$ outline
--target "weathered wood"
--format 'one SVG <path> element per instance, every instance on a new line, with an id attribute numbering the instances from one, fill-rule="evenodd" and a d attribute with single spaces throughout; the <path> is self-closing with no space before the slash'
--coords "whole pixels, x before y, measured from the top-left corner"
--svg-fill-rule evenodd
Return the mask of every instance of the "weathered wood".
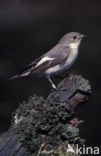
<path id="1" fill-rule="evenodd" d="M 44 156 L 53 155 L 51 156 L 60 155 L 66 155 L 70 156 L 66 152 L 68 148 L 68 143 L 76 144 L 75 143 L 77 142 L 82 144 L 82 140 L 79 136 L 79 130 L 78 126 L 81 121 L 80 122 L 74 113 L 74 108 L 78 106 L 81 102 L 84 102 L 88 100 L 90 96 L 91 92 L 91 88 L 89 84 L 89 81 L 84 79 L 80 76 L 74 75 L 69 75 L 69 76 L 62 80 L 62 81 L 58 86 L 59 91 L 52 91 L 45 101 L 42 97 L 38 97 L 35 95 L 29 98 L 28 102 L 24 102 L 20 104 L 18 108 L 13 115 L 12 123 L 10 129 L 4 135 L 0 136 L 0 156 Z"/>

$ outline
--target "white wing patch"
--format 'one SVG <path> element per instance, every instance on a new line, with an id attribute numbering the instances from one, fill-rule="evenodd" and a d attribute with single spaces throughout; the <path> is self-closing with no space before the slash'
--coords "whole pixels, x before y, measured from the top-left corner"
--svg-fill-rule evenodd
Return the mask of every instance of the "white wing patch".
<path id="1" fill-rule="evenodd" d="M 52 58 L 48 56 L 43 57 L 39 62 L 38 62 L 34 68 L 37 67 L 47 61 L 51 61 L 55 59 L 56 58 Z"/>
<path id="2" fill-rule="evenodd" d="M 20 75 L 20 76 L 24 77 L 22 76 L 27 76 L 31 73 L 30 72 L 29 70 L 28 72 L 26 72 Z"/>

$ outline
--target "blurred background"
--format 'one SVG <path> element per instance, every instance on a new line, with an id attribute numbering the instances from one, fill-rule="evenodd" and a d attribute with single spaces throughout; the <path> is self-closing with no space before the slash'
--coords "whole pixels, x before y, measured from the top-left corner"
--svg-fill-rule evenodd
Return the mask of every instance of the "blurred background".
<path id="1" fill-rule="evenodd" d="M 86 144 L 94 146 L 99 146 L 101 138 L 100 137 L 101 126 L 100 122 L 101 116 L 101 104 L 100 100 L 101 92 L 101 0 L 87 0 L 83 1 L 79 0 L 74 1 L 74 0 L 35 0 L 0 0 L 0 82 L 5 80 L 23 68 L 36 58 L 43 54 L 52 48 L 60 39 L 63 35 L 72 31 L 76 31 L 88 35 L 88 39 L 82 41 L 82 43 L 80 46 L 80 51 L 78 59 L 75 64 L 70 71 L 70 73 L 80 74 L 85 78 L 89 80 L 92 86 L 93 93 L 90 101 L 89 101 L 81 107 L 77 109 L 78 118 L 85 121 L 80 127 L 81 128 L 80 133 L 81 136 L 86 139 Z M 8 130 L 11 120 L 11 115 L 13 111 L 15 111 L 18 106 L 23 100 L 27 100 L 29 96 L 35 94 L 46 97 L 50 92 L 51 87 L 49 83 L 46 79 L 41 79 L 34 77 L 33 78 L 13 80 L 7 84 L 1 85 L 0 90 L 0 132 L 2 133 Z"/>

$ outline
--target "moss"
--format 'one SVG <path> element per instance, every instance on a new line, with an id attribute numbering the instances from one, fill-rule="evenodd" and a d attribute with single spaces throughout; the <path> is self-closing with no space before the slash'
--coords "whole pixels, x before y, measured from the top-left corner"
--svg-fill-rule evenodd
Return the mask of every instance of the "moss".
<path id="1" fill-rule="evenodd" d="M 48 151 L 46 153 L 52 150 L 53 151 L 56 151 L 61 144 L 66 140 L 68 140 L 72 138 L 74 138 L 79 135 L 79 129 L 71 126 L 69 123 L 69 119 L 73 116 L 73 111 L 69 105 L 69 103 L 67 102 L 60 102 L 59 97 L 61 93 L 56 92 L 52 92 L 45 102 L 45 100 L 42 98 L 44 97 L 38 97 L 35 95 L 29 98 L 29 100 L 20 104 L 18 108 L 14 114 L 16 115 L 17 114 L 19 118 L 23 116 L 23 120 L 18 124 L 20 124 L 20 128 L 16 130 L 20 135 L 21 136 L 20 141 L 26 149 L 27 150 L 34 156 L 36 156 L 41 145 L 44 141 L 45 146 L 44 150 Z M 12 126 L 14 126 L 15 118 L 14 118 Z M 57 155 L 56 152 L 55 153 L 53 152 L 53 154 Z M 43 137 L 41 136 L 45 136 L 43 141 Z"/>
<path id="2" fill-rule="evenodd" d="M 67 155 L 66 151 L 67 151 L 68 147 L 68 143 L 72 142 L 73 143 L 79 142 L 80 144 L 80 138 L 76 140 L 76 139 L 79 135 L 79 128 L 72 126 L 69 121 L 73 118 L 74 114 L 74 111 L 69 102 L 68 98 L 71 93 L 75 91 L 75 89 L 82 89 L 83 91 L 87 91 L 90 89 L 89 82 L 79 76 L 70 76 L 70 77 L 65 79 L 59 84 L 59 88 L 67 88 L 67 92 L 59 91 L 52 91 L 46 100 L 43 97 L 39 97 L 35 95 L 31 96 L 27 102 L 25 102 L 21 103 L 16 111 L 13 115 L 13 120 L 12 124 L 11 129 L 15 127 L 16 125 L 16 132 L 19 133 L 20 137 L 20 141 L 27 151 L 31 151 L 30 152 L 32 156 L 36 156 L 38 153 L 41 147 L 41 145 L 43 145 L 42 147 L 40 156 L 47 156 L 45 155 L 54 156 L 66 156 L 64 155 L 70 156 L 71 154 Z M 15 122 L 15 116 L 17 116 L 19 123 Z M 67 83 L 67 79 L 68 79 L 69 83 Z M 64 86 L 62 85 L 65 84 Z"/>
<path id="3" fill-rule="evenodd" d="M 75 76 L 76 80 L 75 78 L 76 82 L 76 88 L 85 92 L 91 92 L 91 87 L 88 80 L 87 80 L 83 78 L 82 77 L 80 74 L 79 76 Z"/>

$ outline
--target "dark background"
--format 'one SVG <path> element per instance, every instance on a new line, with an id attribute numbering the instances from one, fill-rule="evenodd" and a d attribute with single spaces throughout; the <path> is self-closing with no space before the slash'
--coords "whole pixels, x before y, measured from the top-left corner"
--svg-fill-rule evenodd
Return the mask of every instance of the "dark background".
<path id="1" fill-rule="evenodd" d="M 78 59 L 74 65 L 71 70 L 72 73 L 81 74 L 85 78 L 89 80 L 92 86 L 93 91 L 91 100 L 77 109 L 79 119 L 84 120 L 84 122 L 81 126 L 80 133 L 81 136 L 86 139 L 86 144 L 94 146 L 100 146 L 101 140 L 100 136 L 101 126 L 100 122 L 101 116 L 101 104 L 100 100 L 101 92 L 101 32 L 101 1 L 99 0 L 49 0 L 0 0 L 0 80 L 1 82 L 5 80 L 10 76 L 16 73 L 23 68 L 34 59 L 46 52 L 54 46 L 64 34 L 69 32 L 74 31 L 80 32 L 89 36 L 87 40 L 82 41 L 82 43 L 80 47 L 80 51 Z M 32 78 L 24 79 L 13 80 L 7 84 L 1 85 L 0 90 L 0 131 L 3 132 L 9 128 L 11 120 L 11 115 L 13 111 L 17 108 L 20 102 L 27 100 L 29 96 L 35 93 L 42 96 L 46 97 L 49 93 L 51 88 L 49 84 L 46 79 Z"/>

